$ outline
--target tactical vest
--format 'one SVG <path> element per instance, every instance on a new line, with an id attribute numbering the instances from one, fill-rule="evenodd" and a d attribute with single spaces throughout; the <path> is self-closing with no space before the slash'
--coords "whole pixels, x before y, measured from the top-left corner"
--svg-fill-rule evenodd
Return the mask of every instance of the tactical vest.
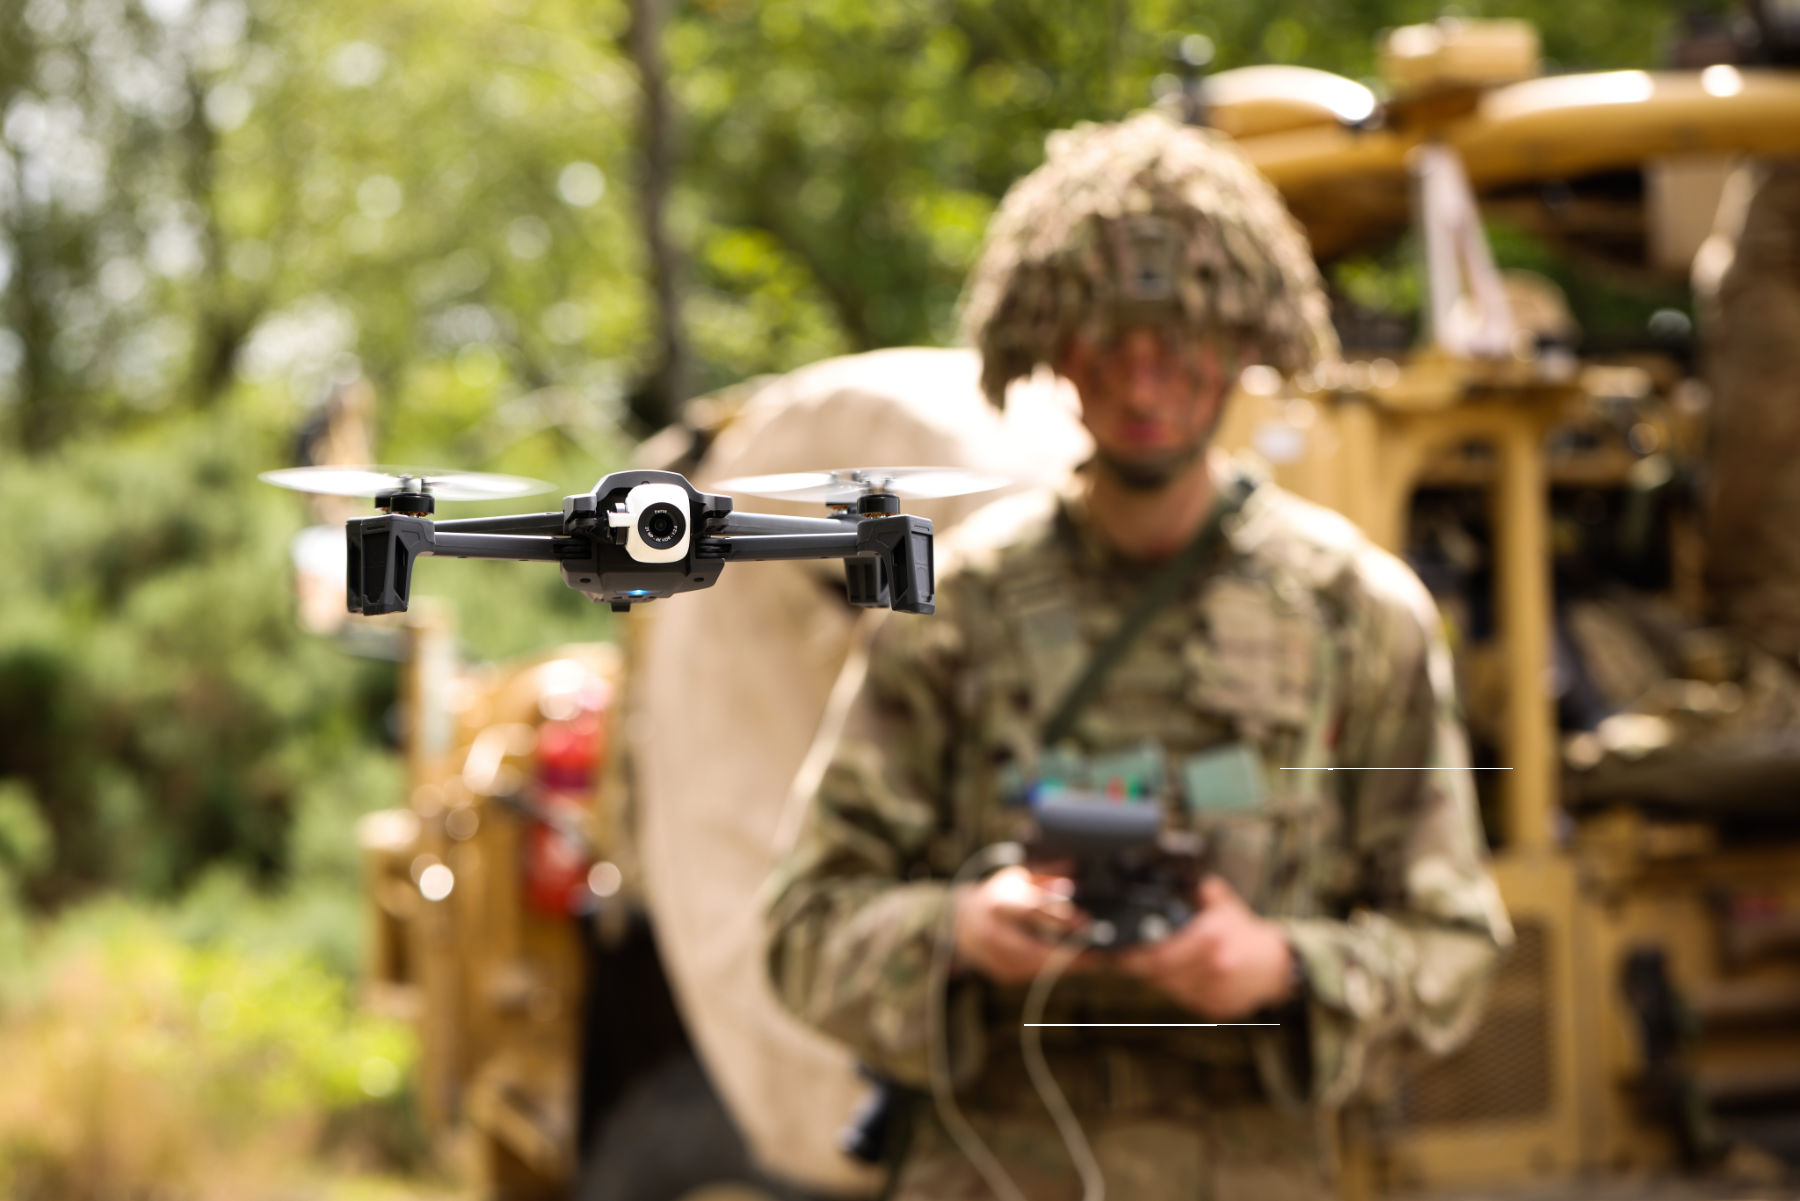
<path id="1" fill-rule="evenodd" d="M 1341 704 L 1343 618 L 1316 582 L 1333 574 L 1333 563 L 1290 563 L 1257 552 L 1284 520 L 1274 488 L 1264 488 L 1234 520 L 1187 590 L 1153 617 L 1074 725 L 1074 742 L 1090 757 L 1119 756 L 1141 766 L 1146 745 L 1161 753 L 1161 794 L 1170 826 L 1199 830 L 1213 843 L 1216 869 L 1264 916 L 1311 916 L 1339 909 L 1334 894 L 1350 872 L 1341 838 L 1344 823 L 1330 766 Z M 1039 769 L 1047 752 L 1036 740 L 1051 712 L 1132 600 L 1085 557 L 1067 510 L 1030 552 L 1009 554 L 990 582 L 991 611 L 962 617 L 981 652 L 957 699 L 963 732 L 952 768 L 953 833 L 934 849 L 932 873 L 946 875 L 979 846 L 1019 838 L 1030 823 L 1029 812 L 1006 805 L 1008 793 Z M 1056 989 L 1047 1021 L 1194 1021 L 1138 980 L 1070 975 Z M 1242 1062 L 1250 1057 L 1249 1039 L 1224 1030 L 1154 1030 L 1135 1040 L 1155 1052 Z M 991 988 L 984 1002 L 991 1040 L 1016 1040 L 1023 990 Z"/>

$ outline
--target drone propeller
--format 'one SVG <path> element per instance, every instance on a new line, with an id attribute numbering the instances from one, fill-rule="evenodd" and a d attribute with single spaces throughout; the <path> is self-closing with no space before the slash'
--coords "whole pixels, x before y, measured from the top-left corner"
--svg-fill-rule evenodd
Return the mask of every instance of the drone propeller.
<path id="1" fill-rule="evenodd" d="M 320 466 L 275 470 L 261 473 L 258 478 L 273 485 L 308 493 L 355 497 L 379 497 L 396 493 L 424 494 L 440 500 L 463 501 L 497 500 L 551 491 L 552 485 L 525 477 L 444 469 L 383 466 L 351 467 Z"/>
<path id="2" fill-rule="evenodd" d="M 719 491 L 781 500 L 821 502 L 833 506 L 852 506 L 865 496 L 883 494 L 908 499 L 938 499 L 998 489 L 1012 482 L 1006 478 L 962 469 L 935 467 L 878 467 L 775 474 L 731 479 L 715 485 Z"/>

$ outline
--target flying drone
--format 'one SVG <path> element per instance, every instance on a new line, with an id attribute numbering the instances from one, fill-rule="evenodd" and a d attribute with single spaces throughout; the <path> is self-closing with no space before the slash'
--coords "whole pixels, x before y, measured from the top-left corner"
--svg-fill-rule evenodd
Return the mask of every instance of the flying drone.
<path id="1" fill-rule="evenodd" d="M 679 473 L 653 470 L 616 471 L 601 478 L 592 491 L 564 497 L 561 511 L 440 521 L 433 518 L 437 501 L 502 499 L 547 491 L 549 485 L 520 477 L 422 468 L 312 467 L 265 472 L 259 478 L 279 486 L 311 493 L 373 497 L 381 514 L 347 521 L 349 611 L 373 615 L 407 610 L 414 562 L 420 556 L 555 562 L 569 586 L 614 609 L 712 586 L 728 562 L 843 558 L 848 599 L 856 606 L 925 614 L 934 612 L 933 530 L 931 520 L 900 513 L 901 499 L 935 499 L 1003 487 L 1004 479 L 955 469 L 908 467 L 862 468 L 749 477 L 723 482 L 719 494 L 701 492 Z M 728 491 L 782 500 L 823 502 L 829 516 L 803 517 L 735 512 Z"/>

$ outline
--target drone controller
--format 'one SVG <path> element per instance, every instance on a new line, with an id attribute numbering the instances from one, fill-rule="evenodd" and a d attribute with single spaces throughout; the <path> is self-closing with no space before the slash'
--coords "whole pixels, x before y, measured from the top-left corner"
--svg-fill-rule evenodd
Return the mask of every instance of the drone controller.
<path id="1" fill-rule="evenodd" d="M 1205 843 L 1196 833 L 1166 829 L 1161 798 L 1118 785 L 1101 790 L 1040 781 L 1026 797 L 1034 822 L 1025 843 L 1025 864 L 1063 871 L 1073 883 L 1072 904 L 1091 918 L 1090 939 L 1098 947 L 1113 950 L 1162 939 L 1194 917 L 1194 898 L 1205 869 Z"/>
<path id="2" fill-rule="evenodd" d="M 728 562 L 842 558 L 848 599 L 854 605 L 925 614 L 934 612 L 933 526 L 930 520 L 899 513 L 901 496 L 937 497 L 998 487 L 1002 480 L 942 468 L 881 468 L 760 477 L 723 483 L 722 488 L 778 498 L 823 500 L 830 515 L 816 518 L 735 512 L 730 495 L 703 493 L 678 473 L 649 470 L 618 471 L 601 478 L 592 491 L 566 497 L 560 512 L 440 521 L 432 518 L 437 499 L 492 499 L 541 489 L 537 482 L 511 477 L 409 469 L 361 468 L 301 468 L 263 474 L 266 481 L 308 492 L 374 496 L 381 515 L 348 520 L 347 607 L 356 614 L 383 614 L 407 610 L 415 560 L 423 556 L 555 562 L 568 586 L 616 609 L 713 585 Z"/>
<path id="3" fill-rule="evenodd" d="M 1061 746 L 1042 753 L 1029 783 L 1014 782 L 1009 792 L 1025 812 L 1025 863 L 1072 878 L 1072 904 L 1093 918 L 1093 943 L 1115 949 L 1163 938 L 1194 916 L 1199 881 L 1217 874 L 1254 905 L 1265 889 L 1266 850 L 1261 843 L 1274 804 L 1261 760 L 1247 744 L 1232 742 L 1171 760 L 1154 742 L 1100 755 L 1086 755 Z M 1170 828 L 1166 815 L 1175 810 L 1189 813 L 1188 829 Z"/>

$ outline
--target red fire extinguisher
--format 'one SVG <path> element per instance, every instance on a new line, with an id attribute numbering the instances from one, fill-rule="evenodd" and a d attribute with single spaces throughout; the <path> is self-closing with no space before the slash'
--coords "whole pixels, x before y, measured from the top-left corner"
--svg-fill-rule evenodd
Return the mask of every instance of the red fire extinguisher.
<path id="1" fill-rule="evenodd" d="M 593 903 L 587 879 L 595 857 L 584 833 L 583 818 L 592 802 L 599 768 L 604 756 L 606 693 L 600 689 L 584 689 L 574 705 L 558 704 L 539 727 L 535 755 L 535 777 L 529 794 L 536 817 L 529 828 L 525 848 L 524 883 L 527 901 L 535 909 L 549 916 L 565 916 L 585 910 Z"/>

